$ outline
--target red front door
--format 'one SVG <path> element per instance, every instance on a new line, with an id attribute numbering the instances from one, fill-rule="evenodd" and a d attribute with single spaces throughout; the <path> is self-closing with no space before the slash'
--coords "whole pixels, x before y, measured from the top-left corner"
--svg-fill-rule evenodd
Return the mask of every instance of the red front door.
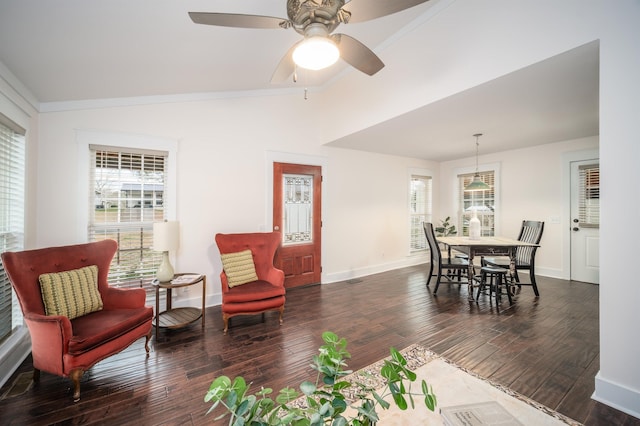
<path id="1" fill-rule="evenodd" d="M 289 288 L 308 284 L 319 283 L 321 278 L 321 185 L 322 181 L 321 166 L 316 166 L 282 163 L 274 163 L 273 210 L 273 229 L 282 232 L 282 244 L 276 256 L 275 265 L 285 272 L 285 287 Z"/>

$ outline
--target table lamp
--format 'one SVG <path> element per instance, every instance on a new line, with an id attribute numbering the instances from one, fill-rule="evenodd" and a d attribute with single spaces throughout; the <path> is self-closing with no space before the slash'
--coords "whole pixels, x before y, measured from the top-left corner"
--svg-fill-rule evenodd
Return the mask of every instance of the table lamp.
<path id="1" fill-rule="evenodd" d="M 177 250 L 178 246 L 178 221 L 165 221 L 163 222 L 155 222 L 153 225 L 153 250 L 163 252 L 162 260 L 155 277 L 161 282 L 166 282 L 171 280 L 174 275 L 174 270 L 169 259 L 169 252 Z"/>

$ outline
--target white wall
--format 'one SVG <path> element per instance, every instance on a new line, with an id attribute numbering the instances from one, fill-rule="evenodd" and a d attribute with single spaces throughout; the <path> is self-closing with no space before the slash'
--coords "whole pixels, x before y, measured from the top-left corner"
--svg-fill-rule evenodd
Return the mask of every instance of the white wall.
<path id="1" fill-rule="evenodd" d="M 323 262 L 329 270 L 325 283 L 342 280 L 427 261 L 425 252 L 415 256 L 409 256 L 409 203 L 408 194 L 409 188 L 410 168 L 423 168 L 434 172 L 434 179 L 437 178 L 437 163 L 341 149 L 329 149 L 329 166 L 330 180 L 326 187 L 329 203 L 323 235 L 328 250 Z"/>
<path id="2" fill-rule="evenodd" d="M 640 346 L 637 342 L 638 331 L 637 302 L 640 298 L 640 287 L 635 279 L 629 277 L 627 266 L 636 264 L 638 258 L 632 242 L 640 240 L 640 227 L 632 225 L 640 210 L 637 184 L 640 180 L 640 168 L 637 163 L 640 158 L 640 139 L 638 135 L 640 87 L 637 80 L 640 73 L 640 52 L 637 43 L 640 20 L 640 1 L 625 1 L 616 3 L 616 7 L 603 7 L 597 29 L 602 32 L 601 41 L 600 135 L 602 210 L 600 251 L 601 255 L 600 338 L 600 370 L 596 378 L 596 391 L 593 398 L 631 413 L 640 419 Z"/>
<path id="3" fill-rule="evenodd" d="M 85 196 L 78 190 L 82 176 L 77 167 L 61 167 L 62 164 L 79 164 L 76 129 L 87 129 L 137 135 L 149 135 L 178 140 L 177 218 L 181 224 L 181 246 L 174 265 L 181 271 L 204 271 L 209 275 L 211 303 L 219 302 L 218 274 L 220 266 L 212 236 L 217 232 L 239 232 L 269 229 L 268 217 L 270 189 L 265 182 L 267 152 L 276 151 L 325 157 L 323 252 L 323 282 L 332 282 L 425 261 L 425 256 L 408 257 L 408 168 L 421 167 L 434 171 L 434 219 L 455 215 L 452 186 L 457 168 L 473 166 L 475 158 L 440 163 L 325 147 L 305 135 L 307 114 L 315 114 L 312 108 L 284 112 L 280 117 L 293 117 L 290 122 L 276 116 L 273 120 L 264 120 L 261 115 L 266 106 L 284 111 L 299 102 L 298 97 L 242 99 L 242 109 L 222 108 L 216 104 L 236 103 L 239 99 L 207 102 L 181 103 L 50 113 L 41 114 L 41 139 L 38 181 L 39 204 L 51 207 L 37 210 L 39 228 L 37 246 L 48 246 L 86 241 L 85 227 L 77 225 L 86 209 L 78 200 Z M 539 253 L 538 264 L 540 274 L 562 277 L 562 237 L 559 224 L 551 224 L 550 218 L 562 214 L 562 153 L 597 147 L 597 137 L 481 156 L 480 163 L 501 163 L 501 197 L 503 201 L 499 226 L 502 235 L 516 235 L 522 218 L 546 220 L 543 248 Z M 538 176 L 537 182 L 523 177 Z M 537 164 L 545 164 L 543 174 Z"/>
<path id="4" fill-rule="evenodd" d="M 86 210 L 85 196 L 79 189 L 81 180 L 86 178 L 75 165 L 80 162 L 76 133 L 77 129 L 159 137 L 178 140 L 177 169 L 177 219 L 180 223 L 181 243 L 174 265 L 176 270 L 207 273 L 208 279 L 208 304 L 218 304 L 220 300 L 219 274 L 221 266 L 213 238 L 216 232 L 253 232 L 268 229 L 270 188 L 265 177 L 269 172 L 268 157 L 274 152 L 292 153 L 298 156 L 316 157 L 325 164 L 323 191 L 324 218 L 323 237 L 323 282 L 330 282 L 424 261 L 427 257 L 408 258 L 408 168 L 434 166 L 422 160 L 386 156 L 322 147 L 315 134 L 317 112 L 312 102 L 305 102 L 301 95 L 242 98 L 43 113 L 40 119 L 41 138 L 38 153 L 38 205 L 48 207 L 37 211 L 38 236 L 36 246 L 45 246 L 75 243 L 86 240 L 85 227 L 78 224 Z M 181 295 L 182 303 L 197 304 L 198 290 L 194 289 L 193 294 Z"/>

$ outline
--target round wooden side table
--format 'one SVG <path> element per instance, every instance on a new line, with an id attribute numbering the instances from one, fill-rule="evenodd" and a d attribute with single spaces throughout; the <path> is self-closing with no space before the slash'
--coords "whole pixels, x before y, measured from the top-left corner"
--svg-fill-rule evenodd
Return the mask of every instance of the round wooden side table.
<path id="1" fill-rule="evenodd" d="M 165 328 L 175 329 L 184 327 L 201 318 L 201 325 L 204 330 L 205 324 L 206 277 L 204 274 L 188 273 L 180 273 L 174 275 L 173 279 L 165 282 L 161 282 L 155 279 L 151 283 L 155 288 L 156 305 L 155 328 L 156 342 L 158 338 L 159 327 Z M 186 307 L 172 308 L 172 290 L 178 288 L 190 286 L 202 282 L 202 308 Z M 166 305 L 164 311 L 160 312 L 160 289 L 166 289 Z"/>

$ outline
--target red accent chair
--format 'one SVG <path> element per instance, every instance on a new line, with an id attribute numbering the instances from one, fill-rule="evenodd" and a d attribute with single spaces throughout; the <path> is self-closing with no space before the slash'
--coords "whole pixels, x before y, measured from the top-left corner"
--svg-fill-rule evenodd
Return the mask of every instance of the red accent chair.
<path id="1" fill-rule="evenodd" d="M 117 249 L 117 243 L 113 240 L 105 240 L 100 242 L 23 251 L 2 253 L 2 262 L 18 299 L 31 336 L 34 373 L 34 381 L 38 381 L 42 371 L 69 378 L 73 381 L 73 398 L 76 403 L 80 398 L 80 380 L 84 372 L 100 361 L 123 350 L 141 337 L 146 337 L 145 346 L 148 355 L 152 326 L 153 308 L 145 305 L 146 293 L 144 289 L 121 289 L 109 286 L 107 278 L 111 261 Z M 103 309 L 70 320 L 67 316 L 56 315 L 46 316 L 38 277 L 42 274 L 62 272 L 76 269 L 97 264 L 98 270 L 98 288 L 103 304 Z"/>
<path id="2" fill-rule="evenodd" d="M 258 280 L 234 287 L 229 287 L 227 276 L 224 270 L 220 273 L 222 292 L 222 310 L 224 325 L 224 333 L 227 334 L 229 319 L 234 316 L 256 314 L 274 310 L 280 311 L 279 321 L 281 326 L 283 322 L 283 317 L 285 301 L 284 272 L 274 267 L 273 262 L 275 254 L 281 243 L 281 234 L 278 232 L 264 233 L 216 234 L 215 240 L 221 254 L 236 253 L 247 249 L 251 250 Z"/>

